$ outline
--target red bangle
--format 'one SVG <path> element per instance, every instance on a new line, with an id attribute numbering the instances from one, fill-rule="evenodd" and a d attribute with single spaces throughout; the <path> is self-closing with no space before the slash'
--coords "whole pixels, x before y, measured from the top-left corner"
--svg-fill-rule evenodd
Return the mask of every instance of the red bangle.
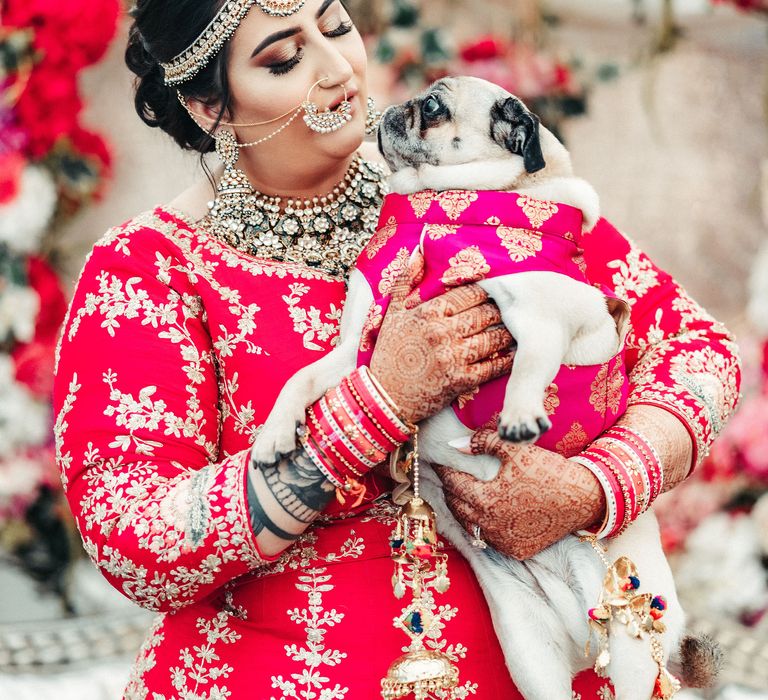
<path id="1" fill-rule="evenodd" d="M 351 409 L 343 396 L 341 387 L 336 387 L 333 394 L 333 398 L 328 401 L 329 406 L 334 413 L 339 418 L 340 426 L 347 437 L 364 456 L 376 465 L 385 459 L 388 452 L 374 442 L 372 437 L 366 430 L 362 422 L 356 422 Z"/>
<path id="2" fill-rule="evenodd" d="M 381 388 L 377 386 L 365 367 L 360 367 L 342 381 L 340 386 L 332 389 L 306 410 L 306 428 L 301 440 L 309 457 L 318 468 L 336 487 L 338 500 L 345 504 L 349 495 L 356 497 L 353 507 L 362 502 L 366 489 L 362 482 L 366 474 L 385 458 L 389 452 L 407 440 L 410 435 L 409 425 L 398 417 L 396 410 Z"/>
<path id="3" fill-rule="evenodd" d="M 591 444 L 588 450 L 592 455 L 596 456 L 611 468 L 616 469 L 617 477 L 621 485 L 627 511 L 625 515 L 626 521 L 622 525 L 621 531 L 639 516 L 640 512 L 635 482 L 632 474 L 626 463 L 620 459 L 616 453 L 596 443 Z"/>
<path id="4" fill-rule="evenodd" d="M 617 516 L 615 528 L 607 536 L 612 537 L 622 533 L 631 521 L 630 517 L 633 509 L 632 500 L 628 487 L 626 473 L 622 474 L 621 470 L 611 459 L 607 458 L 591 446 L 581 454 L 593 460 L 602 467 L 606 476 L 611 475 L 610 480 L 617 496 Z"/>

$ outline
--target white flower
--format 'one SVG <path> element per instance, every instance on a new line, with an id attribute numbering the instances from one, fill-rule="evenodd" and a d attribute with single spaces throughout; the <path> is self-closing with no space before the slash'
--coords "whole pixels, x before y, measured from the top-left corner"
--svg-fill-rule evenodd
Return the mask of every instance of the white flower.
<path id="1" fill-rule="evenodd" d="M 39 308 L 39 296 L 33 289 L 9 284 L 4 290 L 0 291 L 0 341 L 11 336 L 21 342 L 30 342 L 34 335 L 35 322 Z"/>
<path id="2" fill-rule="evenodd" d="M 18 449 L 42 443 L 47 436 L 50 410 L 47 403 L 37 401 L 25 387 L 15 381 L 13 361 L 6 355 L 0 354 L 0 458 L 9 456 Z"/>
<path id="3" fill-rule="evenodd" d="M 6 243 L 13 251 L 24 254 L 30 254 L 38 250 L 41 239 L 51 220 L 57 201 L 57 195 L 55 185 L 47 170 L 39 166 L 28 166 L 22 174 L 19 193 L 15 199 L 0 207 L 0 242 Z"/>
<path id="4" fill-rule="evenodd" d="M 34 491 L 42 477 L 41 463 L 32 460 L 17 456 L 10 459 L 0 461 L 0 509 L 16 497 L 21 497 L 29 495 Z"/>

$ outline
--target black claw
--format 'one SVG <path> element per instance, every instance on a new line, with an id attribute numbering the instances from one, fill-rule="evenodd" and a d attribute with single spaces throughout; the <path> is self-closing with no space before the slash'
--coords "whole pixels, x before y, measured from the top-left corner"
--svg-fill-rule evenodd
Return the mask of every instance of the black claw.
<path id="1" fill-rule="evenodd" d="M 547 431 L 551 428 L 551 422 L 547 418 L 543 418 L 539 417 L 536 421 L 540 431 L 540 435 Z"/>
<path id="2" fill-rule="evenodd" d="M 505 440 L 512 441 L 516 441 L 516 435 L 517 431 L 515 426 L 506 426 L 500 423 L 498 430 L 500 437 Z"/>
<path id="3" fill-rule="evenodd" d="M 527 425 L 523 424 L 520 430 L 520 441 L 529 441 L 537 437 L 537 433 L 529 428 Z"/>

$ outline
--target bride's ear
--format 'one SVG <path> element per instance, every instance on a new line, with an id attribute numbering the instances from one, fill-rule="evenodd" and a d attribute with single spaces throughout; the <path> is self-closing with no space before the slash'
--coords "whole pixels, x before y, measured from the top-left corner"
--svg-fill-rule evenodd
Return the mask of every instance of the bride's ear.
<path id="1" fill-rule="evenodd" d="M 202 122 L 207 129 L 211 129 L 218 121 L 226 122 L 230 120 L 229 110 L 225 108 L 222 115 L 222 107 L 220 102 L 208 103 L 202 101 L 196 98 L 186 98 L 187 107 L 196 119 Z"/>

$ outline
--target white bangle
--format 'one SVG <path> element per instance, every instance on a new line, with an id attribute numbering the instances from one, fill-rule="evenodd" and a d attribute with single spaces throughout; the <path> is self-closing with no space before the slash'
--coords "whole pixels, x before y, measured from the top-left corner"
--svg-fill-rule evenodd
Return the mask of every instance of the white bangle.
<path id="1" fill-rule="evenodd" d="M 652 501 L 651 496 L 651 488 L 650 477 L 645 467 L 645 462 L 631 443 L 619 439 L 608 435 L 604 435 L 599 438 L 599 442 L 605 441 L 616 445 L 633 458 L 635 468 L 639 473 L 642 479 L 643 485 L 643 505 L 638 514 L 646 511 L 650 506 Z"/>
<path id="2" fill-rule="evenodd" d="M 580 530 L 575 533 L 579 536 L 593 536 L 599 539 L 603 539 L 614 530 L 617 521 L 618 509 L 614 491 L 603 470 L 591 460 L 580 455 L 576 455 L 568 459 L 585 467 L 596 476 L 602 487 L 606 498 L 606 515 L 603 523 L 597 533 L 591 532 L 587 530 Z"/>

